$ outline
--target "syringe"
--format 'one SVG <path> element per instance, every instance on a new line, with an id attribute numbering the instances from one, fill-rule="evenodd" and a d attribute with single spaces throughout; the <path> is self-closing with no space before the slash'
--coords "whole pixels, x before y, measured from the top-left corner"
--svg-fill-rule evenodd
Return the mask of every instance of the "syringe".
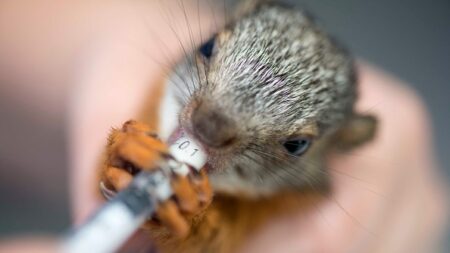
<path id="1" fill-rule="evenodd" d="M 143 171 L 138 174 L 127 188 L 120 192 L 115 196 L 98 211 L 83 225 L 74 231 L 63 241 L 62 248 L 62 252 L 67 253 L 84 253 L 88 252 L 105 253 L 116 252 L 146 220 L 154 214 L 158 206 L 158 203 L 168 200 L 173 194 L 170 182 L 170 173 L 175 173 L 183 175 L 187 175 L 190 170 L 189 166 L 199 171 L 206 162 L 206 155 L 194 141 L 186 136 L 183 136 L 176 140 L 174 144 L 170 146 L 170 153 L 173 158 L 168 159 L 160 165 L 160 169 L 152 171 Z"/>

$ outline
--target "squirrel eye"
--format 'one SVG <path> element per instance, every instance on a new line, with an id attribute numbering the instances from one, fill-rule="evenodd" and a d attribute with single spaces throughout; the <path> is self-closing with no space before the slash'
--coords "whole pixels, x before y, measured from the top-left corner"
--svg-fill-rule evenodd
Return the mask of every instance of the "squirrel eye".
<path id="1" fill-rule="evenodd" d="M 213 37 L 203 44 L 199 49 L 200 53 L 205 57 L 208 59 L 212 56 L 215 43 L 215 36 L 213 36 Z"/>
<path id="2" fill-rule="evenodd" d="M 297 138 L 288 140 L 283 143 L 284 148 L 288 151 L 288 153 L 295 156 L 299 156 L 303 154 L 307 151 L 311 144 L 311 138 L 305 137 L 299 137 Z"/>

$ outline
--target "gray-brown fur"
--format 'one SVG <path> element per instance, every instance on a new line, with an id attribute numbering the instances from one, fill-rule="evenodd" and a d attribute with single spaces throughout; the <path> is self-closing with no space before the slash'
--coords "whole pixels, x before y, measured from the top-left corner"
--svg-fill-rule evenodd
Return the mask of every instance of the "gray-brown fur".
<path id="1" fill-rule="evenodd" d="M 181 93 L 184 108 L 181 115 L 181 125 L 190 132 L 214 143 L 220 142 L 227 143 L 218 147 L 206 146 L 210 156 L 209 162 L 212 168 L 210 177 L 216 190 L 228 193 L 243 193 L 256 196 L 287 189 L 322 188 L 326 183 L 326 170 L 323 161 L 332 141 L 340 141 L 332 137 L 338 130 L 342 132 L 347 122 L 356 116 L 352 110 L 356 97 L 356 81 L 352 60 L 342 48 L 337 45 L 306 15 L 300 10 L 288 8 L 274 3 L 260 5 L 231 23 L 218 33 L 215 48 L 211 59 L 205 59 L 197 52 L 192 52 L 176 67 L 176 71 L 182 78 L 174 74 L 171 79 L 177 88 L 184 87 Z M 304 134 L 304 129 L 313 126 L 318 129 L 312 147 L 303 155 L 297 158 L 287 154 L 281 143 L 289 137 Z M 202 112 L 203 118 L 193 121 L 196 112 Z"/>

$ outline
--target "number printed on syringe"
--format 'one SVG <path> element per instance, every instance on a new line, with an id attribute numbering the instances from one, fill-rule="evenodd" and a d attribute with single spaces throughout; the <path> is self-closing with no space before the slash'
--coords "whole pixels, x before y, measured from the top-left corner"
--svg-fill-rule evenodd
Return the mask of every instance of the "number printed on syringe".
<path id="1" fill-rule="evenodd" d="M 192 150 L 191 154 L 190 155 L 191 157 L 195 155 L 199 150 L 198 148 L 194 148 L 190 149 L 189 146 L 191 145 L 191 141 L 187 140 L 184 141 L 180 143 L 178 139 L 175 143 L 176 144 L 178 145 L 178 149 L 188 152 Z"/>
<path id="2" fill-rule="evenodd" d="M 206 162 L 206 154 L 201 150 L 200 146 L 190 139 L 184 136 L 175 141 L 175 142 L 170 148 L 170 152 L 174 157 L 177 161 L 186 163 L 192 166 L 198 170 L 202 168 Z"/>

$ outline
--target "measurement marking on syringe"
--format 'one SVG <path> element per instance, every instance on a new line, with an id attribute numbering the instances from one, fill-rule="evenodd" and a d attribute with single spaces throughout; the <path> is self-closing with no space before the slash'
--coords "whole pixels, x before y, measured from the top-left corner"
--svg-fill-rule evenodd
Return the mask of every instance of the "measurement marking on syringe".
<path id="1" fill-rule="evenodd" d="M 181 150 L 186 151 L 190 150 L 188 149 L 191 145 L 191 142 L 186 140 L 181 143 L 177 142 L 174 143 L 177 145 L 178 145 L 178 149 Z M 198 148 L 194 148 L 192 153 L 190 155 L 191 157 L 196 155 L 195 154 L 200 150 Z"/>

